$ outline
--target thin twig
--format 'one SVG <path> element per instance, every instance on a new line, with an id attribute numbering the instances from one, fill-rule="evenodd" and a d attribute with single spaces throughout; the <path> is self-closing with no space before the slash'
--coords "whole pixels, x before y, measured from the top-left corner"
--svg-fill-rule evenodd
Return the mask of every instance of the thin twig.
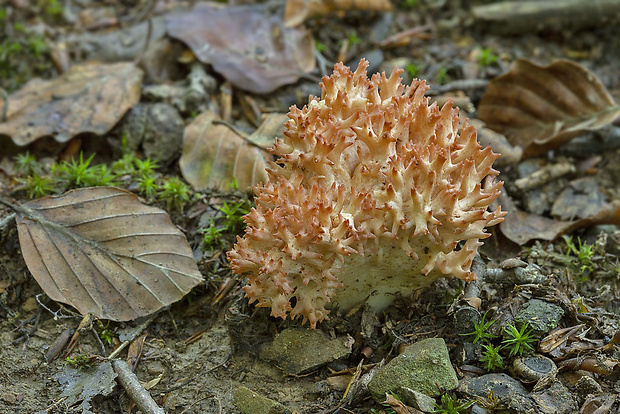
<path id="1" fill-rule="evenodd" d="M 125 390 L 130 398 L 142 412 L 149 414 L 165 414 L 165 411 L 160 407 L 159 407 L 150 394 L 140 383 L 136 375 L 131 370 L 129 366 L 124 360 L 114 359 L 112 362 L 113 369 L 118 376 L 117 378 L 119 383 Z"/>

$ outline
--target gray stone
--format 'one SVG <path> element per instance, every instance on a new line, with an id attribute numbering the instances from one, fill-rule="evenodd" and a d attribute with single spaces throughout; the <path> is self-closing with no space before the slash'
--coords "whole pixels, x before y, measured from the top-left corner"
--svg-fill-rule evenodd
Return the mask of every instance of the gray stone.
<path id="1" fill-rule="evenodd" d="M 292 412 L 283 405 L 275 401 L 260 395 L 243 386 L 239 386 L 233 393 L 233 404 L 240 410 L 242 414 L 289 414 Z"/>
<path id="2" fill-rule="evenodd" d="M 513 369 L 516 376 L 528 382 L 537 381 L 543 377 L 553 375 L 558 372 L 558 369 L 554 362 L 550 359 L 541 355 L 533 355 L 529 356 L 517 357 L 513 362 Z"/>
<path id="3" fill-rule="evenodd" d="M 536 413 L 547 414 L 572 414 L 578 412 L 578 406 L 571 394 L 561 382 L 556 381 L 548 388 L 541 391 L 532 393 L 531 397 L 537 405 Z"/>
<path id="4" fill-rule="evenodd" d="M 527 323 L 535 336 L 540 336 L 546 334 L 548 331 L 557 327 L 560 320 L 564 313 L 564 310 L 559 306 L 537 299 L 532 299 L 522 305 L 514 321 L 520 325 Z"/>
<path id="5" fill-rule="evenodd" d="M 505 374 L 501 373 L 499 374 L 488 374 L 473 378 L 466 378 L 460 381 L 457 390 L 458 393 L 463 394 L 469 399 L 473 399 L 477 397 L 484 399 L 488 399 L 491 391 L 497 400 L 503 405 L 515 411 L 510 412 L 524 413 L 534 409 L 534 402 L 529 398 L 528 393 L 524 386 L 517 380 Z"/>
<path id="6" fill-rule="evenodd" d="M 455 389 L 458 384 L 458 379 L 450 361 L 446 344 L 442 338 L 430 338 L 418 342 L 405 348 L 403 352 L 392 360 L 372 378 L 368 387 L 376 401 L 381 402 L 385 400 L 385 393 L 393 392 L 399 396 L 402 389 L 409 388 L 433 397 L 441 395 L 445 391 Z"/>
<path id="7" fill-rule="evenodd" d="M 407 387 L 403 387 L 398 395 L 405 404 L 425 413 L 430 413 L 434 411 L 436 407 L 436 403 L 435 399 L 415 390 Z"/>
<path id="8" fill-rule="evenodd" d="M 288 373 L 296 375 L 311 371 L 321 366 L 338 359 L 343 358 L 349 355 L 354 341 L 351 336 L 329 339 L 320 330 L 294 329 L 286 329 L 277 335 L 273 342 L 262 346 L 259 354 L 260 358 L 274 363 Z"/>
<path id="9" fill-rule="evenodd" d="M 142 144 L 145 156 L 157 162 L 161 165 L 167 165 L 177 157 L 180 153 L 182 145 L 184 127 L 184 123 L 177 110 L 172 105 L 161 103 L 149 105 L 148 112 L 147 123 L 145 127 L 143 142 Z"/>

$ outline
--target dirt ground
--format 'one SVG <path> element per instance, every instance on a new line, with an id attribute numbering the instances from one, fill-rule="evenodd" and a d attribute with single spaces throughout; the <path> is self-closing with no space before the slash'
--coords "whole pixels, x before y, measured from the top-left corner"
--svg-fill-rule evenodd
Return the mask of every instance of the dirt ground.
<path id="1" fill-rule="evenodd" d="M 11 209 L 0 209 L 0 413 L 121 413 L 138 412 L 123 389 L 105 380 L 106 357 L 140 326 L 132 353 L 140 359 L 135 372 L 159 405 L 170 413 L 240 413 L 233 403 L 233 391 L 242 385 L 299 413 L 394 413 L 365 394 L 352 403 L 342 405 L 343 390 L 325 381 L 337 372 L 354 371 L 363 359 L 365 372 L 382 359 L 397 356 L 400 345 L 431 337 L 443 337 L 449 347 L 452 362 L 460 375 L 484 372 L 482 362 L 459 365 L 458 351 L 467 339 L 454 331 L 454 310 L 460 306 L 465 283 L 457 280 L 440 280 L 413 300 L 401 300 L 378 318 L 381 323 L 368 340 L 362 337 L 361 312 L 348 317 L 336 315 L 318 328 L 332 337 L 349 335 L 356 340 L 350 356 L 303 375 L 292 376 L 258 357 L 258 348 L 284 329 L 299 326 L 299 321 L 270 318 L 267 311 L 248 304 L 242 290 L 243 282 L 229 272 L 225 254 L 240 229 L 224 233 L 222 244 L 206 249 L 201 232 L 225 201 L 232 203 L 248 197 L 240 192 L 196 191 L 181 213 L 160 200 L 151 200 L 153 204 L 170 211 L 173 223 L 185 232 L 205 280 L 180 301 L 150 317 L 124 323 L 99 321 L 84 328 L 72 353 L 65 355 L 67 339 L 77 330 L 83 317 L 73 309 L 51 301 L 32 277 L 23 258 Z M 393 12 L 351 10 L 329 14 L 306 21 L 329 72 L 340 52 L 349 64 L 367 56 L 376 70 L 402 63 L 433 86 L 461 80 L 491 80 L 506 71 L 513 60 L 524 57 L 545 64 L 559 58 L 572 59 L 595 73 L 616 100 L 620 103 L 620 25 L 598 20 L 559 27 L 541 25 L 506 34 L 472 16 L 470 1 L 393 1 Z M 605 235 L 597 256 L 586 270 L 563 238 L 514 243 L 496 227 L 481 252 L 486 266 L 493 268 L 506 259 L 516 258 L 540 265 L 548 280 L 540 285 L 515 286 L 491 281 L 481 285 L 479 312 L 489 311 L 498 320 L 511 318 L 524 300 L 540 297 L 561 305 L 566 312 L 560 323 L 562 328 L 584 324 L 583 342 L 597 344 L 588 355 L 596 355 L 611 367 L 611 373 L 589 372 L 605 395 L 619 395 L 620 321 L 620 230 L 616 224 L 594 223 L 569 232 L 571 242 L 593 245 Z M 578 168 L 539 190 L 553 199 L 576 178 L 593 177 L 606 202 L 620 197 L 620 147 L 617 134 L 608 146 L 599 146 L 600 138 L 584 133 L 573 142 L 575 147 L 534 158 L 542 166 L 567 161 Z M 32 31 L 32 38 L 53 46 L 67 34 L 98 31 L 68 23 L 66 13 L 49 7 L 62 3 L 49 1 L 27 2 L 16 0 L 4 4 L 2 47 L 6 56 L 11 39 L 16 39 L 15 22 Z M 3 86 L 9 95 L 33 77 L 54 78 L 59 72 L 51 61 L 54 48 L 25 48 L 1 60 Z M 190 2 L 130 2 L 110 0 L 94 2 L 77 2 L 73 14 L 118 11 L 116 22 L 101 30 L 109 33 L 175 9 L 186 10 Z M 39 160 L 57 159 L 67 152 L 66 144 L 53 144 L 48 148 L 40 141 L 25 148 L 13 145 L 6 135 L 0 143 L 0 193 L 17 205 L 30 200 L 26 191 L 18 189 L 20 175 L 15 171 L 14 157 L 28 150 Z M 308 93 L 318 93 L 316 79 L 323 75 L 320 63 L 310 76 L 265 95 L 249 94 L 262 111 L 286 112 L 290 103 L 305 104 Z M 106 138 L 87 136 L 80 147 L 87 153 L 97 147 L 95 162 L 112 162 L 119 158 L 120 136 Z M 502 168 L 500 178 L 516 206 L 528 209 L 528 197 L 513 184 L 527 168 L 516 164 Z M 432 28 L 395 45 L 376 41 L 425 24 Z M 231 124 L 249 130 L 237 91 L 233 92 Z M 94 373 L 90 396 L 77 394 L 70 387 L 83 372 Z M 177 163 L 178 156 L 159 170 L 161 177 L 181 176 Z M 461 92 L 476 108 L 484 91 L 484 85 Z M 189 70 L 182 62 L 178 74 L 151 84 L 164 84 L 182 80 Z M 219 88 L 225 80 L 205 66 Z M 371 342 L 374 353 L 365 360 L 362 351 Z M 585 398 L 568 385 L 581 408 Z M 124 13 L 140 17 L 126 24 L 121 20 Z M 570 383 L 571 368 L 565 368 L 563 381 Z M 491 60 L 481 64 L 480 54 L 492 54 Z M 181 114 L 185 125 L 197 114 Z M 618 400 L 607 412 L 620 412 Z M 129 181 L 124 187 L 136 192 Z M 540 214 L 550 216 L 548 206 Z M 158 4 L 150 9 L 142 3 Z M 283 5 L 274 6 L 281 14 Z"/>

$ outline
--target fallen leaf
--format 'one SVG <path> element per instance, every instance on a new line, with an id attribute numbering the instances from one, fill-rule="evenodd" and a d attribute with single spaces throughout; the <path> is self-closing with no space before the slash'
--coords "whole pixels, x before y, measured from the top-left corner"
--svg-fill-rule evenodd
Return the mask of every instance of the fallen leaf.
<path id="1" fill-rule="evenodd" d="M 567 187 L 562 191 L 553 204 L 551 211 L 551 215 L 562 220 L 570 220 L 593 217 L 606 205 L 605 196 L 599 189 L 597 178 L 592 176 L 587 176 L 571 181 Z"/>
<path id="2" fill-rule="evenodd" d="M 270 5 L 251 5 L 227 6 L 211 3 L 197 3 L 191 12 L 166 16 L 167 29 L 170 36 L 187 44 L 202 63 L 211 64 L 215 70 L 237 87 L 255 93 L 268 93 L 283 85 L 296 82 L 303 74 L 311 72 L 315 67 L 314 48 L 314 41 L 310 32 L 304 28 L 285 28 L 281 12 L 276 14 Z"/>
<path id="3" fill-rule="evenodd" d="M 237 134 L 229 126 L 213 123 L 219 119 L 213 112 L 207 111 L 196 118 L 185 128 L 183 140 L 183 149 L 179 164 L 184 178 L 198 191 L 214 187 L 224 188 L 231 185 L 234 180 L 240 189 L 245 190 L 259 182 L 267 182 L 267 159 L 271 160 L 271 155 L 265 151 L 249 143 Z"/>
<path id="4" fill-rule="evenodd" d="M 594 74 L 579 64 L 566 60 L 559 60 L 543 67 L 523 58 L 514 62 L 508 72 L 494 79 L 489 83 L 478 108 L 478 117 L 487 123 L 487 127 L 505 135 L 512 144 L 521 146 L 524 151 L 523 158 L 532 157 L 561 146 L 582 132 L 599 129 L 613 121 L 620 113 L 620 109 L 604 86 Z"/>
<path id="5" fill-rule="evenodd" d="M 282 137 L 285 129 L 284 125 L 289 119 L 287 114 L 281 113 L 269 113 L 264 115 L 261 123 L 257 129 L 248 137 L 249 141 L 262 148 L 267 149 L 273 146 L 276 137 Z"/>
<path id="6" fill-rule="evenodd" d="M 387 11 L 393 10 L 390 0 L 287 0 L 285 8 L 284 17 L 285 26 L 290 28 L 301 24 L 308 19 L 314 17 L 338 11 L 360 10 Z"/>
<path id="7" fill-rule="evenodd" d="M 604 204 L 597 213 L 591 216 L 572 221 L 561 221 L 555 220 L 535 214 L 530 213 L 517 209 L 511 199 L 503 191 L 497 202 L 501 204 L 504 210 L 508 212 L 503 222 L 499 225 L 502 233 L 510 240 L 520 245 L 523 245 L 532 240 L 544 240 L 551 241 L 565 234 L 567 234 L 579 228 L 587 227 L 600 224 L 611 224 L 620 225 L 620 200 L 615 200 L 609 203 Z"/>
<path id="8" fill-rule="evenodd" d="M 53 300 L 71 305 L 84 315 L 91 313 L 97 318 L 125 321 L 152 314 L 161 308 L 179 300 L 202 280 L 191 250 L 184 236 L 171 222 L 167 213 L 160 209 L 142 204 L 135 194 L 115 187 L 95 187 L 70 191 L 62 195 L 38 199 L 16 207 L 18 231 L 21 248 L 26 265 L 44 291 Z"/>
<path id="9" fill-rule="evenodd" d="M 54 375 L 54 379 L 61 384 L 62 394 L 60 395 L 67 407 L 79 404 L 77 408 L 79 412 L 88 413 L 92 413 L 91 400 L 98 396 L 106 396 L 111 394 L 117 384 L 115 379 L 117 375 L 114 371 L 110 362 L 106 360 L 95 369 L 80 370 L 65 366 L 59 372 Z"/>
<path id="10" fill-rule="evenodd" d="M 9 97 L 8 104 L 7 121 L 0 124 L 0 133 L 11 137 L 15 144 L 23 146 L 45 136 L 52 136 L 59 142 L 65 142 L 77 135 L 83 133 L 105 134 L 119 121 L 126 111 L 139 101 L 143 72 L 131 63 L 118 63 L 116 64 L 86 64 L 72 67 L 69 71 L 52 80 L 33 79 L 22 88 Z M 4 104 L 0 103 L 0 114 L 4 108 Z"/>

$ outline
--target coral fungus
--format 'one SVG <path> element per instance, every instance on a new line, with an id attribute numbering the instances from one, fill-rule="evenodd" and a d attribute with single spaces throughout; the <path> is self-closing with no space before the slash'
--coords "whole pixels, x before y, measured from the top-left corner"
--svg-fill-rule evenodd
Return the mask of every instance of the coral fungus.
<path id="1" fill-rule="evenodd" d="M 365 301 L 378 310 L 388 307 L 395 295 L 409 295 L 440 277 L 454 276 L 469 281 L 475 277 L 469 269 L 482 239 L 488 237 L 484 227 L 499 223 L 505 213 L 500 210 L 486 211 L 489 204 L 497 198 L 502 183 L 493 181 L 497 173 L 491 166 L 498 155 L 477 143 L 475 129 L 466 122 L 459 133 L 458 111 L 449 102 L 441 110 L 424 96 L 427 87 L 424 81 L 414 80 L 411 86 L 403 86 L 397 69 L 388 77 L 376 74 L 369 80 L 366 74 L 367 62 L 363 59 L 354 73 L 339 62 L 332 76 L 322 78 L 322 98 L 311 97 L 304 109 L 291 108 L 283 137 L 271 150 L 280 159 L 270 165 L 268 182 L 254 187 L 256 206 L 245 218 L 247 225 L 245 234 L 228 254 L 232 270 L 238 274 L 247 274 L 250 282 L 244 289 L 251 302 L 257 301 L 259 307 L 270 307 L 272 316 L 285 318 L 288 312 L 294 318 L 300 316 L 314 328 L 334 306 L 347 310 Z"/>

